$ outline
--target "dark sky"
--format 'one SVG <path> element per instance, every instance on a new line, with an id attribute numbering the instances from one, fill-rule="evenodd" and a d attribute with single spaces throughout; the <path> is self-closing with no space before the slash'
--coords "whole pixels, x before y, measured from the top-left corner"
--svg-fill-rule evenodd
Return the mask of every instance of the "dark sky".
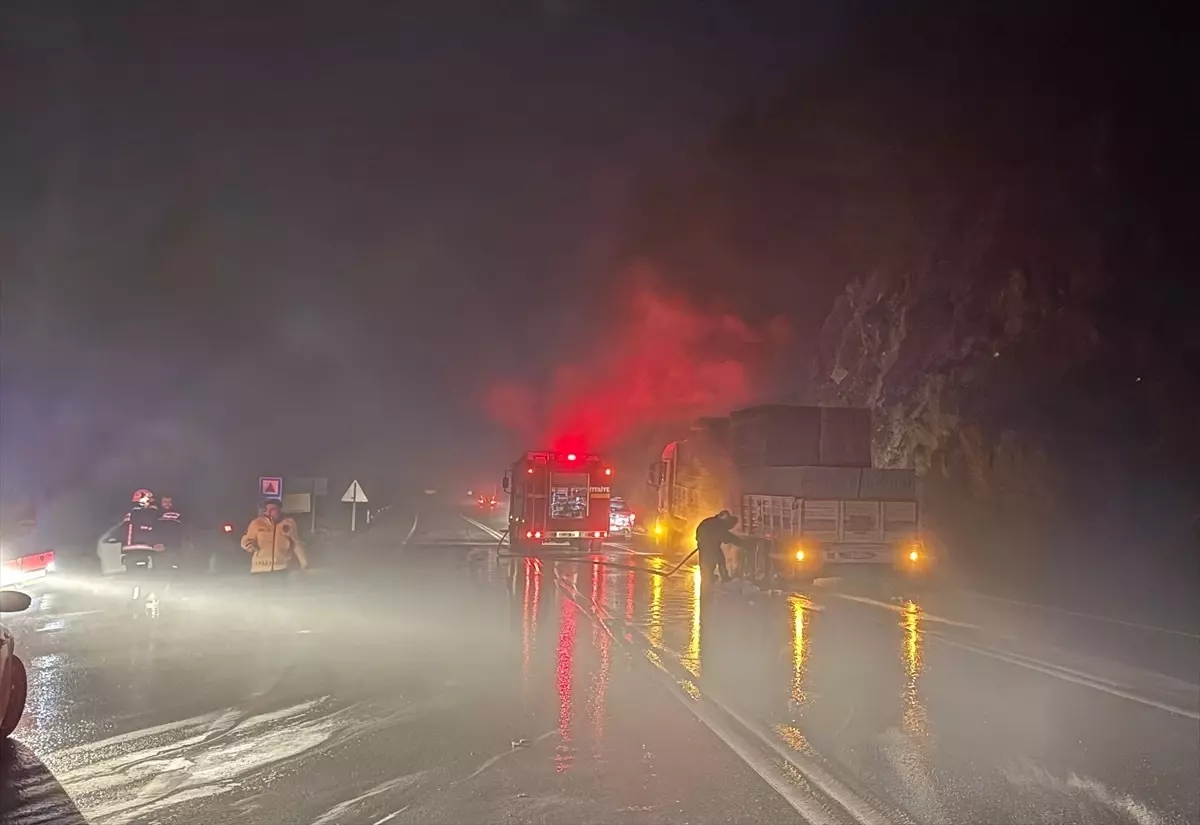
<path id="1" fill-rule="evenodd" d="M 631 186 L 638 177 L 703 139 L 734 109 L 773 91 L 797 64 L 833 47 L 842 12 L 829 3 L 622 2 L 618 0 L 467 3 L 133 3 L 8 2 L 0 12 L 5 125 L 0 132 L 0 267 L 3 271 L 3 371 L 0 389 L 0 462 L 6 488 L 57 492 L 127 484 L 136 478 L 225 479 L 264 473 L 340 473 L 405 480 L 446 467 L 493 466 L 515 443 L 482 412 L 481 395 L 497 374 L 532 375 L 556 363 L 555 347 L 595 344 L 618 296 L 605 295 Z"/>

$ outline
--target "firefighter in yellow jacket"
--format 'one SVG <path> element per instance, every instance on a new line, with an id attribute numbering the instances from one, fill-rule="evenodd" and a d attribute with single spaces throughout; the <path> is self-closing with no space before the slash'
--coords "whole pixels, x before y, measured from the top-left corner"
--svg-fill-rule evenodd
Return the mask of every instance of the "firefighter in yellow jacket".
<path id="1" fill-rule="evenodd" d="M 242 548 L 252 555 L 250 571 L 254 574 L 287 574 L 294 558 L 303 571 L 308 567 L 307 557 L 300 539 L 295 521 L 291 518 L 283 516 L 280 500 L 273 499 L 265 502 L 261 514 L 250 523 L 241 541 Z"/>

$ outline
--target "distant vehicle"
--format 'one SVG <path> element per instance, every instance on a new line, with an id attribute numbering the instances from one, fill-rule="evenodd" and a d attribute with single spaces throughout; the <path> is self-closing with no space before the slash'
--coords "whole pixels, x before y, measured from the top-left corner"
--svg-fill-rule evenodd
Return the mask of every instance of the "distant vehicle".
<path id="1" fill-rule="evenodd" d="M 609 528 L 610 534 L 618 534 L 627 537 L 631 536 L 635 527 L 636 516 L 622 497 L 612 497 L 610 501 L 610 509 Z"/>
<path id="2" fill-rule="evenodd" d="M 749 576 L 807 580 L 836 568 L 855 568 L 923 576 L 931 563 L 920 536 L 916 479 L 914 470 L 873 468 L 871 460 L 871 414 L 869 409 L 808 407 L 773 405 L 735 411 L 727 418 L 699 418 L 687 439 L 669 443 L 650 468 L 649 482 L 657 492 L 657 515 L 653 531 L 659 541 L 690 543 L 698 521 L 725 508 L 740 518 L 739 531 L 760 540 L 758 547 L 765 551 L 746 554 Z"/>
<path id="3" fill-rule="evenodd" d="M 477 500 L 477 505 L 480 509 L 489 510 L 494 510 L 498 505 L 498 499 L 494 496 L 479 496 Z"/>
<path id="4" fill-rule="evenodd" d="M 567 545 L 578 548 L 597 549 L 609 535 L 611 468 L 606 466 L 598 455 L 569 452 L 531 451 L 515 462 L 504 478 L 503 489 L 510 495 L 509 518 L 509 542 L 514 549 L 535 549 L 545 545 Z"/>
<path id="5" fill-rule="evenodd" d="M 16 656 L 13 636 L 8 629 L 0 624 L 0 738 L 7 738 L 15 729 L 23 714 L 27 696 L 27 673 L 23 661 Z M 28 608 L 31 602 L 29 595 L 13 590 L 2 590 L 0 594 L 0 613 L 20 612 Z"/>
<path id="6" fill-rule="evenodd" d="M 0 562 L 4 584 L 27 583 L 54 573 L 56 569 L 55 550 L 38 546 L 35 525 L 31 522 L 23 522 L 5 526 L 0 532 Z"/>

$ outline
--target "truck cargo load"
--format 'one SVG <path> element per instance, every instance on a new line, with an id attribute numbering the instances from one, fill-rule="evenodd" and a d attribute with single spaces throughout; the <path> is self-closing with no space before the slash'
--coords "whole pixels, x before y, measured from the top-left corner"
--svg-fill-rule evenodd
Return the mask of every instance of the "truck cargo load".
<path id="1" fill-rule="evenodd" d="M 765 575 L 807 578 L 838 565 L 871 566 L 913 573 L 925 570 L 927 560 L 920 540 L 918 491 L 914 469 L 873 468 L 871 461 L 872 414 L 864 408 L 769 405 L 734 411 L 729 417 L 727 430 L 710 418 L 696 424 L 687 439 L 669 443 L 650 469 L 649 481 L 656 490 L 658 510 L 653 532 L 663 541 L 689 544 L 698 521 L 724 508 L 740 517 L 740 532 L 757 539 L 764 552 L 752 553 L 748 573 L 757 578 Z"/>

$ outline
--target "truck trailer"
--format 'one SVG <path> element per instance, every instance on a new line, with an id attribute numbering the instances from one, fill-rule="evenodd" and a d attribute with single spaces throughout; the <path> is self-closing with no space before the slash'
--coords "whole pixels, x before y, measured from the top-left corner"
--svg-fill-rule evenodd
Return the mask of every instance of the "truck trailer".
<path id="1" fill-rule="evenodd" d="M 668 545 L 690 545 L 698 521 L 725 508 L 740 518 L 739 531 L 755 540 L 750 551 L 738 555 L 743 574 L 752 578 L 807 580 L 853 568 L 923 576 L 931 562 L 920 538 L 920 514 L 915 470 L 872 467 L 871 442 L 872 421 L 870 409 L 772 405 L 734 411 L 729 417 L 697 419 L 687 438 L 669 443 L 649 469 L 649 481 L 657 496 L 657 512 L 653 530 L 657 540 Z"/>

